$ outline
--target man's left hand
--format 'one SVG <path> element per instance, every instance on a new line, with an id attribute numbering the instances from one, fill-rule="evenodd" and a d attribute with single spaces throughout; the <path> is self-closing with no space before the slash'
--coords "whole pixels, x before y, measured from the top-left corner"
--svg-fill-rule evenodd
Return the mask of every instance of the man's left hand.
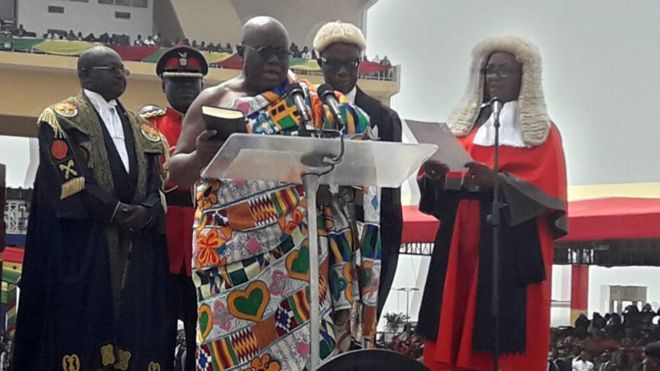
<path id="1" fill-rule="evenodd" d="M 123 224 L 129 231 L 134 232 L 138 231 L 144 228 L 148 224 L 150 216 L 149 209 L 141 205 L 132 205 L 129 211 L 129 216 L 125 220 Z"/>

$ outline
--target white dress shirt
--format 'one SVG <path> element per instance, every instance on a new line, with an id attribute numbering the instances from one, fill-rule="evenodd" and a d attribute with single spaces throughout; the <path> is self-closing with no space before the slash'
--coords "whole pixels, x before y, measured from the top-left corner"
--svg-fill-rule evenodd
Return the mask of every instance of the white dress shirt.
<path id="1" fill-rule="evenodd" d="M 117 101 L 113 99 L 109 103 L 99 94 L 90 90 L 84 89 L 84 92 L 100 116 L 112 139 L 116 149 L 128 174 L 130 171 L 129 162 L 122 123 L 117 108 Z"/>
<path id="2" fill-rule="evenodd" d="M 357 86 L 354 86 L 352 90 L 349 92 L 345 94 L 345 96 L 349 102 L 350 103 L 354 105 L 357 91 Z"/>
<path id="3" fill-rule="evenodd" d="M 518 147 L 527 147 L 523 139 L 521 127 L 519 121 L 519 117 L 517 101 L 505 102 L 501 110 L 500 115 L 499 144 L 503 146 Z M 477 129 L 478 130 L 472 143 L 483 146 L 494 146 L 495 138 L 494 116 L 492 113 L 488 120 Z"/>
<path id="4" fill-rule="evenodd" d="M 594 369 L 594 365 L 592 362 L 583 360 L 579 358 L 575 358 L 572 362 L 572 370 L 575 371 L 593 371 Z"/>

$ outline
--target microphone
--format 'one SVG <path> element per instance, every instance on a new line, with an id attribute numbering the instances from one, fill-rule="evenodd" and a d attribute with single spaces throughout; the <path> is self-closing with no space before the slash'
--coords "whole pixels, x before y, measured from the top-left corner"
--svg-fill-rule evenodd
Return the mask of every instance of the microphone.
<path id="1" fill-rule="evenodd" d="M 500 124 L 499 120 L 500 114 L 503 107 L 503 101 L 498 97 L 496 96 L 492 98 L 485 104 L 491 107 L 492 112 L 494 120 L 494 126 L 498 129 Z"/>
<path id="2" fill-rule="evenodd" d="M 312 121 L 308 110 L 305 101 L 305 93 L 302 87 L 299 83 L 293 83 L 288 85 L 286 93 L 291 99 L 295 105 L 298 112 L 300 116 L 299 129 L 298 136 L 310 136 L 307 128 L 307 124 L 311 125 Z"/>
<path id="3" fill-rule="evenodd" d="M 324 105 L 328 107 L 333 115 L 336 121 L 340 125 L 337 125 L 339 130 L 342 131 L 346 124 L 342 115 L 339 107 L 339 103 L 335 95 L 334 90 L 329 84 L 321 84 L 317 89 L 317 93 Z"/>

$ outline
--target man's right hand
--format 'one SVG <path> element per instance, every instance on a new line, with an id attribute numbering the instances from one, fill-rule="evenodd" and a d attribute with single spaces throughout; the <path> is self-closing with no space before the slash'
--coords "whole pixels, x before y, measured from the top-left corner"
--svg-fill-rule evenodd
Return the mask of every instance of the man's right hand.
<path id="1" fill-rule="evenodd" d="M 217 130 L 205 130 L 197 136 L 196 141 L 196 160 L 202 167 L 206 166 L 217 152 L 222 145 L 223 141 L 216 139 L 212 139 L 213 136 L 217 134 Z"/>
<path id="2" fill-rule="evenodd" d="M 112 222 L 118 224 L 124 228 L 132 232 L 135 232 L 142 229 L 149 221 L 149 212 L 147 208 L 141 205 L 133 205 L 120 202 L 113 218 Z"/>
<path id="3" fill-rule="evenodd" d="M 425 176 L 433 183 L 436 184 L 444 184 L 445 176 L 449 170 L 448 166 L 444 164 L 434 160 L 428 160 L 423 164 Z"/>

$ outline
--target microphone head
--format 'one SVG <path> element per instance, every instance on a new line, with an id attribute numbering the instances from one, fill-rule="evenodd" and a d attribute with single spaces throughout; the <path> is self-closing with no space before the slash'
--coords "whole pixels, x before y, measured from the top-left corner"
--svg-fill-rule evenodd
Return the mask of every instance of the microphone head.
<path id="1" fill-rule="evenodd" d="M 328 96 L 328 95 L 332 95 L 334 98 L 335 96 L 334 90 L 329 84 L 325 83 L 320 85 L 319 85 L 317 89 L 317 95 L 321 98 L 322 102 L 327 104 L 326 100 Z"/>
<path id="2" fill-rule="evenodd" d="M 300 83 L 292 83 L 288 85 L 286 89 L 286 94 L 290 96 L 290 95 L 299 94 L 303 94 L 304 96 L 304 91 Z"/>
<path id="3" fill-rule="evenodd" d="M 503 106 L 503 101 L 498 97 L 492 97 L 488 103 L 493 111 L 499 112 Z"/>

